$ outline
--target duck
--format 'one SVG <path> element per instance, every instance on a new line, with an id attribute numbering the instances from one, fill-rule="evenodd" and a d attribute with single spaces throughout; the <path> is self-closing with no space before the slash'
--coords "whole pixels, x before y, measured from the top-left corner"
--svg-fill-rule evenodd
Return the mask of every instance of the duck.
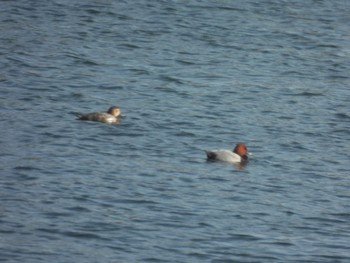
<path id="1" fill-rule="evenodd" d="M 111 106 L 108 110 L 107 112 L 94 112 L 80 115 L 78 118 L 80 120 L 94 121 L 106 123 L 118 123 L 119 121 L 119 117 L 121 117 L 121 109 L 117 106 Z"/>
<path id="2" fill-rule="evenodd" d="M 207 159 L 210 160 L 219 161 L 238 164 L 239 163 L 244 163 L 248 161 L 248 151 L 246 145 L 243 143 L 238 143 L 233 150 L 234 151 L 222 149 L 220 150 L 206 150 Z"/>

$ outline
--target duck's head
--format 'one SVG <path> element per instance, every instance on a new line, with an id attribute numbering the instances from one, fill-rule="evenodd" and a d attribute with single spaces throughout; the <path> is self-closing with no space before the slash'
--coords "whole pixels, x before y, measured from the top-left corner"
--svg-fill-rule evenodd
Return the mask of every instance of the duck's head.
<path id="1" fill-rule="evenodd" d="M 247 160 L 248 158 L 248 151 L 246 145 L 243 143 L 237 143 L 235 147 L 233 151 L 234 151 L 234 153 L 238 154 L 243 160 Z"/>
<path id="2" fill-rule="evenodd" d="M 107 113 L 108 113 L 114 116 L 115 117 L 119 117 L 121 115 L 121 111 L 119 107 L 115 106 L 113 106 L 109 108 Z"/>

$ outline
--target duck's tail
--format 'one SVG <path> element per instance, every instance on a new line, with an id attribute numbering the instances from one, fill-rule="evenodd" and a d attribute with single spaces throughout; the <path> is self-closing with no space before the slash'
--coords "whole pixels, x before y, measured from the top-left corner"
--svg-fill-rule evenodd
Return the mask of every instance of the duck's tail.
<path id="1" fill-rule="evenodd" d="M 207 154 L 207 159 L 210 160 L 215 160 L 217 156 L 215 152 L 205 150 L 206 156 Z"/>
<path id="2" fill-rule="evenodd" d="M 78 120 L 81 120 L 83 116 L 83 114 L 78 112 L 71 112 L 71 114 L 75 115 Z"/>

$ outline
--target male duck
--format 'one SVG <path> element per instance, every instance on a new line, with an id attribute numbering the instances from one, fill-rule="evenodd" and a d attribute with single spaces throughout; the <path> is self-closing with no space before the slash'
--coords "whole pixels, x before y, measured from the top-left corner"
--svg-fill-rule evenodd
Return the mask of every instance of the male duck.
<path id="1" fill-rule="evenodd" d="M 246 145 L 242 143 L 237 143 L 233 151 L 229 150 L 211 150 L 205 151 L 207 155 L 207 159 L 210 160 L 215 160 L 232 163 L 243 163 L 247 161 L 248 159 L 248 151 Z"/>

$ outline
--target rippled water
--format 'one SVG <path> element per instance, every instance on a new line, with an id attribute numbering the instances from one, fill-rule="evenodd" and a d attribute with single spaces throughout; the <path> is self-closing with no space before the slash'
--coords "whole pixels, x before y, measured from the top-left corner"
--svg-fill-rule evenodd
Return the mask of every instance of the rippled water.
<path id="1" fill-rule="evenodd" d="M 0 110 L 1 135 L 0 166 L 0 261 L 10 262 L 350 262 L 350 157 L 350 78 L 350 2 L 345 0 L 327 1 L 296 0 L 292 1 L 63 1 L 1 1 L 0 58 Z M 236 167 L 229 164 L 206 162 L 203 150 L 213 148 L 232 148 L 236 142 L 246 142 L 252 155 L 247 167 Z M 119 105 L 126 116 L 118 126 L 76 120 L 75 113 L 107 110 L 110 105 Z"/>

